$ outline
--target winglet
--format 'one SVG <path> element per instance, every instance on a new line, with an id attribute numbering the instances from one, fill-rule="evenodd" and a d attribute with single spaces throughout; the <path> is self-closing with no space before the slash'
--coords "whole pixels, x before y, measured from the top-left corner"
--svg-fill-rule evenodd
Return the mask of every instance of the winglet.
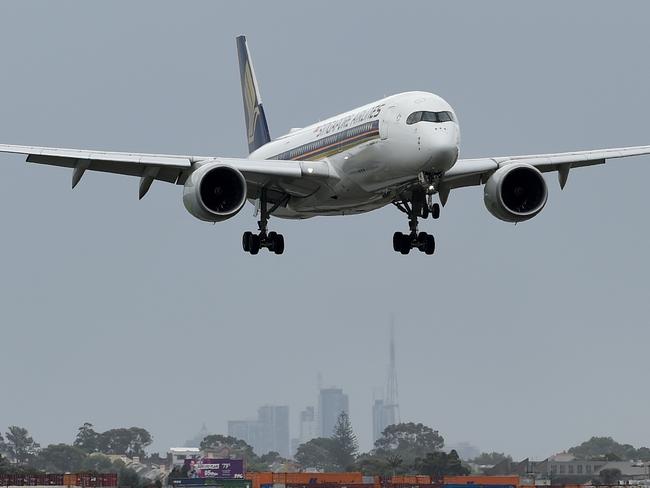
<path id="1" fill-rule="evenodd" d="M 245 36 L 241 35 L 236 38 L 242 91 L 249 152 L 252 152 L 267 143 L 271 140 L 258 86 L 253 67 Z"/>

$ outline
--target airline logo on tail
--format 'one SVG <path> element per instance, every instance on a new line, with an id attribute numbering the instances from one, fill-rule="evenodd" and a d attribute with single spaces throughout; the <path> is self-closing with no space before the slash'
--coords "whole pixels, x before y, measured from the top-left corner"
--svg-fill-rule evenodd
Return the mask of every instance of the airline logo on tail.
<path id="1" fill-rule="evenodd" d="M 252 152 L 270 141 L 270 136 L 256 80 L 245 37 L 239 35 L 237 42 L 242 92 L 243 98 L 245 119 L 247 132 L 247 140 L 250 152 Z"/>
<path id="2" fill-rule="evenodd" d="M 257 126 L 260 113 L 253 77 L 250 66 L 250 63 L 246 63 L 244 71 L 244 76 L 242 88 L 243 92 L 248 138 L 248 145 L 253 144 L 255 140 L 255 129 Z"/>

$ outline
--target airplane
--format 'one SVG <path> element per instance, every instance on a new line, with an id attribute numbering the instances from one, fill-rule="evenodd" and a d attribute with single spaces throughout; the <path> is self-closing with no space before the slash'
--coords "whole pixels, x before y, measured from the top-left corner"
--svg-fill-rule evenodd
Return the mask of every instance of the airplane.
<path id="1" fill-rule="evenodd" d="M 302 128 L 295 128 L 275 139 L 271 137 L 245 35 L 236 37 L 249 158 L 132 153 L 10 145 L 0 145 L 0 152 L 24 154 L 28 162 L 72 168 L 72 189 L 78 184 L 86 170 L 115 173 L 139 177 L 139 199 L 145 197 L 154 180 L 183 185 L 183 203 L 189 213 L 200 220 L 215 223 L 234 217 L 248 201 L 254 204 L 259 217 L 257 233 L 246 231 L 242 238 L 242 249 L 254 256 L 263 248 L 280 255 L 286 249 L 283 235 L 267 229 L 270 217 L 300 219 L 328 215 L 352 215 L 371 211 L 392 204 L 407 216 L 409 233 L 394 232 L 393 250 L 405 255 L 414 248 L 430 256 L 435 250 L 435 237 L 418 229 L 419 219 L 438 218 L 453 189 L 483 185 L 484 204 L 493 216 L 503 221 L 516 223 L 528 220 L 539 214 L 547 202 L 548 188 L 542 173 L 556 171 L 563 190 L 571 168 L 603 164 L 608 159 L 650 154 L 650 146 L 643 146 L 548 154 L 459 159 L 460 130 L 456 113 L 444 99 L 432 93 L 417 91 L 396 94 Z M 435 194 L 441 203 L 432 202 Z"/>

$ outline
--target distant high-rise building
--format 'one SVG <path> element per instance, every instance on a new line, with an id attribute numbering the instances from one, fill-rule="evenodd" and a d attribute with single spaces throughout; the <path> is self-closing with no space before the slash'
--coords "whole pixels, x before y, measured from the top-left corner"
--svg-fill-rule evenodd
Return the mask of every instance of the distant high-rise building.
<path id="1" fill-rule="evenodd" d="M 193 438 L 186 441 L 185 447 L 199 447 L 204 438 L 211 434 L 210 433 L 207 428 L 205 423 L 203 423 L 201 428 L 197 434 Z"/>
<path id="2" fill-rule="evenodd" d="M 342 389 L 338 388 L 326 388 L 320 390 L 319 397 L 319 413 L 320 437 L 330 437 L 333 433 L 338 418 L 341 412 L 345 412 L 349 415 L 349 405 L 348 396 L 343 393 Z"/>
<path id="3" fill-rule="evenodd" d="M 313 406 L 308 406 L 300 412 L 299 423 L 299 435 L 291 441 L 292 448 L 291 449 L 292 455 L 295 456 L 298 447 L 302 444 L 306 443 L 319 436 L 319 426 L 315 409 Z"/>
<path id="4" fill-rule="evenodd" d="M 267 405 L 259 408 L 258 413 L 258 421 L 260 425 L 261 433 L 261 437 L 259 441 L 259 454 L 263 454 L 272 451 L 278 452 L 283 458 L 290 458 L 289 425 L 289 406 L 277 406 Z"/>
<path id="5" fill-rule="evenodd" d="M 254 451 L 259 455 L 274 451 L 286 458 L 290 457 L 289 432 L 289 406 L 277 406 L 268 405 L 258 408 L 258 420 L 250 420 L 228 421 L 228 434 L 233 437 L 243 440 L 253 447 Z"/>
<path id="6" fill-rule="evenodd" d="M 299 443 L 302 444 L 307 442 L 315 438 L 319 435 L 315 409 L 313 406 L 307 406 L 300 414 Z"/>
<path id="7" fill-rule="evenodd" d="M 373 445 L 380 438 L 382 433 L 385 428 L 384 415 L 384 407 L 385 407 L 383 399 L 375 399 L 372 408 L 373 435 Z"/>
<path id="8" fill-rule="evenodd" d="M 394 326 L 391 319 L 389 354 L 389 363 L 386 387 L 385 399 L 375 399 L 372 408 L 373 434 L 373 442 L 380 438 L 385 428 L 400 422 L 399 411 L 398 392 L 396 366 L 395 344 L 394 337 Z"/>
<path id="9" fill-rule="evenodd" d="M 259 422 L 256 420 L 235 420 L 231 421 L 228 421 L 228 435 L 244 441 L 248 444 L 253 447 L 256 452 L 259 450 L 257 449 L 260 430 Z"/>

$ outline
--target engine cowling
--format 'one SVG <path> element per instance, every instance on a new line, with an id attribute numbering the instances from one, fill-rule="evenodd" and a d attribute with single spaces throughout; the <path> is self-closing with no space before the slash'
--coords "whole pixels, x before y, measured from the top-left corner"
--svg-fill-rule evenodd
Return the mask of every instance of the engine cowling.
<path id="1" fill-rule="evenodd" d="M 548 192 L 546 183 L 540 171 L 531 165 L 520 163 L 505 166 L 497 170 L 488 180 L 484 188 L 484 202 L 489 212 L 498 219 L 508 222 L 521 222 L 536 216 L 544 207 L 547 201 Z"/>
<path id="2" fill-rule="evenodd" d="M 216 222 L 228 219 L 236 215 L 245 204 L 247 192 L 247 183 L 241 172 L 233 167 L 219 163 L 207 163 L 195 170 L 188 178 L 184 186 L 183 197 L 183 203 L 190 214 L 203 221 Z"/>

